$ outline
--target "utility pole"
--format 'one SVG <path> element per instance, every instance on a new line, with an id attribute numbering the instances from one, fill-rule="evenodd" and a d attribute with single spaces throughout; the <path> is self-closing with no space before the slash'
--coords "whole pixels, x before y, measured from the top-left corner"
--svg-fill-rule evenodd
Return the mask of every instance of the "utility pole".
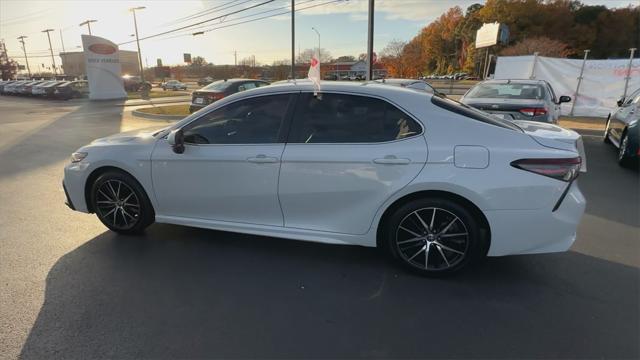
<path id="1" fill-rule="evenodd" d="M 92 35 L 90 24 L 90 23 L 97 22 L 97 20 L 87 20 L 79 24 L 80 27 L 87 25 L 88 29 L 89 35 Z"/>
<path id="2" fill-rule="evenodd" d="M 59 29 L 61 43 L 62 45 L 63 53 L 65 53 L 66 52 L 63 39 L 62 33 L 62 29 Z"/>
<path id="3" fill-rule="evenodd" d="M 47 34 L 47 35 L 50 48 L 50 51 L 52 62 L 53 67 L 54 75 L 57 75 L 56 66 L 53 51 L 51 43 L 50 34 L 48 34 L 52 31 L 54 31 L 54 29 L 47 29 L 42 31 L 42 32 Z"/>
<path id="4" fill-rule="evenodd" d="M 142 10 L 146 8 L 147 7 L 141 6 L 140 7 L 130 8 L 129 10 L 133 13 L 135 32 L 137 46 L 138 52 L 139 67 L 141 82 L 144 83 L 144 77 L 142 61 L 140 48 L 139 41 L 139 37 L 138 32 L 136 15 L 135 11 L 138 10 Z"/>
<path id="5" fill-rule="evenodd" d="M 631 77 L 631 68 L 634 55 L 634 54 L 637 49 L 638 48 L 630 48 L 629 51 L 630 51 L 630 55 L 629 62 L 627 70 L 627 75 L 625 79 L 625 84 L 623 97 L 626 97 L 628 85 L 629 81 Z"/>
<path id="6" fill-rule="evenodd" d="M 234 66 L 237 67 L 237 51 L 234 50 Z"/>
<path id="7" fill-rule="evenodd" d="M 371 82 L 373 75 L 373 44 L 374 38 L 373 40 L 374 26 L 374 0 L 369 0 L 368 13 L 368 30 L 367 53 L 367 69 L 366 80 Z"/>
<path id="8" fill-rule="evenodd" d="M 295 79 L 295 0 L 291 0 L 291 79 Z"/>
<path id="9" fill-rule="evenodd" d="M 26 36 L 21 36 L 17 38 L 20 42 L 21 42 L 25 58 L 26 65 L 29 77 L 30 78 L 31 78 L 31 74 L 27 56 L 26 51 L 26 49 L 24 39 L 28 37 Z M 5 52 L 6 54 L 6 51 Z"/>

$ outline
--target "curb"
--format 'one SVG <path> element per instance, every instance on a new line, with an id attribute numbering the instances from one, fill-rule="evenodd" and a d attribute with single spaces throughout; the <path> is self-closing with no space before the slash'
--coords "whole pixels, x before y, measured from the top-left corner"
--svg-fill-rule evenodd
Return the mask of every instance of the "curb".
<path id="1" fill-rule="evenodd" d="M 152 114 L 141 112 L 137 110 L 133 110 L 132 113 L 133 116 L 149 119 L 154 120 L 180 120 L 184 118 L 189 115 L 170 115 L 156 114 Z"/>

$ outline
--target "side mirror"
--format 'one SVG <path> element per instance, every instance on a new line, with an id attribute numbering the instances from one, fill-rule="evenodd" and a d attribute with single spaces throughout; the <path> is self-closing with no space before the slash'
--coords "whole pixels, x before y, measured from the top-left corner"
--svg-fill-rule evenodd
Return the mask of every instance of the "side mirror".
<path id="1" fill-rule="evenodd" d="M 617 101 L 616 103 L 618 107 L 620 107 L 624 104 L 625 98 L 624 96 L 621 96 Z"/>
<path id="2" fill-rule="evenodd" d="M 167 139 L 173 150 L 176 154 L 180 154 L 184 153 L 185 149 L 184 142 L 184 135 L 182 129 L 175 129 L 170 132 L 167 138 Z"/>
<path id="3" fill-rule="evenodd" d="M 559 103 L 571 102 L 571 100 L 572 100 L 570 96 L 560 96 L 559 101 Z"/>

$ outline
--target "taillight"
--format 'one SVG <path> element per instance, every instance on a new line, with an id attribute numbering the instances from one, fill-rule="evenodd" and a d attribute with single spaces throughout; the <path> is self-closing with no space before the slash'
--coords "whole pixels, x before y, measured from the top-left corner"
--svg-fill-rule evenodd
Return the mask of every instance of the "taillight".
<path id="1" fill-rule="evenodd" d="M 209 100 L 214 101 L 222 99 L 224 96 L 224 94 L 222 93 L 211 93 L 213 94 L 208 94 L 207 97 Z"/>
<path id="2" fill-rule="evenodd" d="M 545 108 L 522 108 L 524 109 L 520 109 L 519 112 L 525 115 L 530 116 L 546 115 L 547 113 L 547 109 Z"/>
<path id="3" fill-rule="evenodd" d="M 525 159 L 516 160 L 511 163 L 513 167 L 545 176 L 568 182 L 573 180 L 578 176 L 581 165 L 581 157 L 576 157 L 574 158 L 547 158 Z"/>

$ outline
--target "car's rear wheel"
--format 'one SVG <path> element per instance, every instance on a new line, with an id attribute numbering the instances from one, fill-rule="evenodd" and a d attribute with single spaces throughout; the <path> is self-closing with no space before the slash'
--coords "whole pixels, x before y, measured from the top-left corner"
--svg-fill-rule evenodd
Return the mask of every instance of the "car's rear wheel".
<path id="1" fill-rule="evenodd" d="M 634 165 L 634 161 L 637 165 L 638 158 L 633 155 L 629 148 L 629 138 L 627 132 L 623 133 L 618 151 L 618 162 L 621 166 L 626 167 L 630 167 Z"/>
<path id="2" fill-rule="evenodd" d="M 483 256 L 482 238 L 478 224 L 469 210 L 458 203 L 448 199 L 421 199 L 407 203 L 396 210 L 388 219 L 383 232 L 384 240 L 387 250 L 391 257 L 407 268 L 423 275 L 437 277 L 451 274 L 464 268 L 477 259 Z"/>
<path id="3" fill-rule="evenodd" d="M 113 231 L 124 234 L 136 234 L 141 232 L 154 221 L 155 216 L 153 208 L 144 190 L 141 186 L 134 178 L 127 174 L 115 171 L 111 171 L 100 175 L 92 185 L 92 205 L 95 212 L 100 221 L 106 226 Z"/>

